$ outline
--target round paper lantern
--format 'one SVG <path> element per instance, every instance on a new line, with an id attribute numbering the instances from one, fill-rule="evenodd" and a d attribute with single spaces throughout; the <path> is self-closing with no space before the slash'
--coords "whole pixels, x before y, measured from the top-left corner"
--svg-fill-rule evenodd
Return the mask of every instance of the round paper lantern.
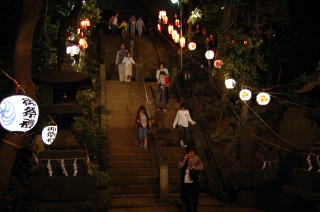
<path id="1" fill-rule="evenodd" d="M 168 34 L 171 35 L 173 31 L 173 26 L 172 25 L 168 25 Z"/>
<path id="2" fill-rule="evenodd" d="M 75 54 L 79 54 L 80 50 L 80 48 L 78 46 L 74 45 L 75 46 L 70 46 L 66 48 L 66 53 L 71 55 L 72 56 L 77 55 Z"/>
<path id="3" fill-rule="evenodd" d="M 166 11 L 162 10 L 163 11 L 159 11 L 159 19 L 163 19 L 164 16 L 166 16 Z"/>
<path id="4" fill-rule="evenodd" d="M 240 91 L 239 96 L 242 101 L 247 101 L 251 99 L 252 95 L 251 91 L 248 89 L 244 89 Z"/>
<path id="5" fill-rule="evenodd" d="M 88 47 L 88 45 L 85 39 L 86 38 L 81 38 L 79 41 L 79 46 L 83 49 L 89 48 Z"/>
<path id="6" fill-rule="evenodd" d="M 163 22 L 164 24 L 168 24 L 168 16 L 163 16 Z"/>
<path id="7" fill-rule="evenodd" d="M 215 60 L 214 63 L 214 67 L 218 68 L 222 68 L 221 67 L 223 64 L 224 63 L 220 60 Z"/>
<path id="8" fill-rule="evenodd" d="M 177 30 L 173 30 L 172 33 L 172 38 L 174 41 L 177 34 L 178 34 Z"/>
<path id="9" fill-rule="evenodd" d="M 185 47 L 186 39 L 183 37 L 181 37 L 180 40 L 180 47 L 183 48 Z"/>
<path id="10" fill-rule="evenodd" d="M 0 123 L 3 128 L 9 131 L 14 132 L 26 132 L 32 129 L 36 124 L 38 120 L 39 114 L 39 109 L 37 103 L 31 98 L 27 96 L 23 95 L 13 95 L 2 100 L 0 104 Z"/>
<path id="11" fill-rule="evenodd" d="M 231 79 L 225 79 L 225 85 L 227 89 L 234 89 L 236 85 L 236 81 L 235 80 L 230 78 Z"/>
<path id="12" fill-rule="evenodd" d="M 269 94 L 264 92 L 260 92 L 256 97 L 256 100 L 259 105 L 265 105 L 269 104 L 269 103 L 271 99 L 271 98 Z"/>
<path id="13" fill-rule="evenodd" d="M 194 42 L 190 42 L 188 45 L 188 49 L 191 50 L 195 50 L 196 48 L 196 43 Z"/>
<path id="14" fill-rule="evenodd" d="M 178 3 L 179 0 L 172 0 L 170 1 L 174 4 Z"/>
<path id="15" fill-rule="evenodd" d="M 56 137 L 58 131 L 58 127 L 53 125 L 54 126 L 45 126 L 47 127 L 43 128 L 42 133 L 42 139 L 45 144 L 50 145 L 52 144 Z"/>
<path id="16" fill-rule="evenodd" d="M 175 36 L 174 42 L 177 43 L 179 43 L 180 39 L 180 34 L 177 33 Z"/>
<path id="17" fill-rule="evenodd" d="M 214 51 L 210 50 L 207 50 L 205 54 L 206 59 L 210 60 L 214 58 Z"/>
<path id="18" fill-rule="evenodd" d="M 175 25 L 176 27 L 180 27 L 180 20 L 179 19 L 175 19 Z"/>

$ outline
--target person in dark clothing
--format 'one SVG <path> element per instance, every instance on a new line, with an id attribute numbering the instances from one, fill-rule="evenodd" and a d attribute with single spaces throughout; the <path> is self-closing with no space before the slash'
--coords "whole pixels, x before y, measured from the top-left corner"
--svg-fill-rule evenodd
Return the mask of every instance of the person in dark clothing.
<path id="1" fill-rule="evenodd" d="M 178 163 L 178 167 L 180 168 L 181 172 L 181 196 L 185 209 L 186 212 L 197 212 L 198 206 L 198 201 L 200 189 L 200 183 L 199 174 L 203 169 L 203 164 L 199 156 L 197 156 L 194 149 L 191 147 L 187 148 L 186 153 L 183 157 Z"/>

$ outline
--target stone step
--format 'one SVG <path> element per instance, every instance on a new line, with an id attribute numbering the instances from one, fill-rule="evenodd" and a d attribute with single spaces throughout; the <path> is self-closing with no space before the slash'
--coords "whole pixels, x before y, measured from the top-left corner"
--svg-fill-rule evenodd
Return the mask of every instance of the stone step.
<path id="1" fill-rule="evenodd" d="M 159 189 L 159 186 L 155 185 L 143 184 L 139 185 L 112 185 L 111 188 L 111 193 L 114 194 L 147 194 L 158 193 Z"/>
<path id="2" fill-rule="evenodd" d="M 111 176 L 112 178 L 112 185 L 129 185 L 146 184 L 159 184 L 159 176 L 158 176 L 155 174 L 151 175 L 153 176 Z M 172 176 L 170 177 L 169 178 L 169 183 L 172 184 L 179 184 L 180 180 L 180 176 Z"/>
<path id="3" fill-rule="evenodd" d="M 121 168 L 113 168 L 108 170 L 108 172 L 110 175 L 111 176 L 133 176 L 131 175 L 140 176 L 149 176 L 153 174 L 157 174 L 155 175 L 159 176 L 159 167 L 145 168 L 135 168 L 129 167 L 125 169 Z M 170 175 L 168 176 L 179 176 L 180 174 L 180 170 L 177 168 L 169 168 L 168 174 Z"/>
<path id="4" fill-rule="evenodd" d="M 110 160 L 124 161 L 128 160 L 128 159 L 133 161 L 142 160 L 154 160 L 155 158 L 155 156 L 153 152 L 151 153 L 111 153 L 107 155 L 107 159 Z M 160 153 L 162 160 L 169 161 L 177 161 L 181 158 L 182 154 L 178 153 Z"/>
<path id="5" fill-rule="evenodd" d="M 154 168 L 159 166 L 159 162 L 157 161 L 108 161 L 107 163 L 108 167 L 112 169 L 113 168 L 124 168 L 128 167 L 143 168 Z M 177 162 L 169 161 L 167 161 L 166 164 L 170 167 L 175 167 L 177 166 Z"/>
<path id="6" fill-rule="evenodd" d="M 108 153 L 112 152 L 123 153 L 136 153 L 141 152 L 141 148 L 137 146 L 124 146 L 118 145 L 120 146 L 116 146 L 108 147 L 107 150 Z M 156 151 L 159 152 L 166 152 L 175 153 L 179 153 L 183 154 L 185 151 L 185 149 L 180 147 L 170 147 L 164 146 L 166 147 L 156 147 Z"/>

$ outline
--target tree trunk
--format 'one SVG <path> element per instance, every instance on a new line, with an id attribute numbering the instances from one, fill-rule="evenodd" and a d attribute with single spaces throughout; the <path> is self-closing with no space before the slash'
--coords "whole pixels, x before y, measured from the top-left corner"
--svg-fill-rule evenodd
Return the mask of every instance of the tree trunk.
<path id="1" fill-rule="evenodd" d="M 31 3 L 30 0 L 22 0 L 22 19 L 18 29 L 18 37 L 16 41 L 14 53 L 13 63 L 13 67 L 14 77 L 22 86 L 26 92 L 25 94 L 33 98 L 35 97 L 35 87 L 32 81 L 32 46 L 34 30 L 38 21 L 41 8 L 42 4 L 42 0 L 33 0 Z M 25 136 L 21 135 L 11 134 L 7 133 L 1 141 L 0 144 L 0 200 L 5 193 L 11 173 L 12 168 L 15 160 L 18 148 L 13 146 L 21 146 L 25 140 Z"/>
<path id="2" fill-rule="evenodd" d="M 60 23 L 59 29 L 58 32 L 58 40 L 57 59 L 57 71 L 60 72 L 61 70 L 62 65 L 63 65 L 66 53 L 66 39 L 68 31 L 68 28 L 73 25 L 76 26 L 77 24 L 77 20 L 81 10 L 82 6 L 82 0 L 76 0 L 74 6 L 73 10 L 70 12 L 69 16 L 65 17 Z"/>

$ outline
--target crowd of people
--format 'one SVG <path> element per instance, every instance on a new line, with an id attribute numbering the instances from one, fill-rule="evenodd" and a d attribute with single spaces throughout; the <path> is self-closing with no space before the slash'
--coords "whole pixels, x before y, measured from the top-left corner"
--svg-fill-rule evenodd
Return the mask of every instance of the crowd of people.
<path id="1" fill-rule="evenodd" d="M 108 22 L 108 29 L 111 30 L 111 34 L 114 36 L 117 35 L 119 30 L 121 31 L 121 36 L 123 39 L 127 39 L 128 37 L 131 39 L 133 39 L 137 33 L 140 38 L 143 34 L 143 33 L 146 29 L 146 27 L 142 17 L 140 17 L 137 19 L 136 19 L 135 15 L 131 16 L 127 21 L 124 17 L 123 20 L 122 19 L 121 24 L 119 24 L 119 14 L 117 13 L 111 17 Z"/>
<path id="2" fill-rule="evenodd" d="M 197 123 L 191 118 L 190 113 L 186 104 L 182 103 L 176 114 L 173 124 L 173 128 L 178 129 L 179 137 L 179 145 L 184 148 L 186 148 L 186 152 L 182 159 L 178 163 L 178 167 L 181 172 L 181 196 L 186 212 L 197 212 L 199 194 L 200 190 L 200 183 L 199 174 L 203 169 L 203 164 L 192 145 L 189 138 L 189 124 L 194 125 Z M 170 88 L 169 71 L 165 64 L 161 63 L 155 73 L 155 77 L 158 87 L 157 110 L 164 112 L 166 111 L 169 98 Z M 118 71 L 120 81 L 125 82 L 132 82 L 133 68 L 135 62 L 131 55 L 131 51 L 126 50 L 125 44 L 121 44 L 119 50 L 117 51 L 115 63 Z M 118 27 L 118 13 L 109 20 L 109 27 L 113 35 L 117 34 L 117 29 L 120 28 L 122 37 L 126 39 L 130 27 L 130 37 L 134 37 L 137 30 L 139 36 L 141 36 L 143 32 L 144 24 L 141 16 L 137 21 L 133 15 L 129 20 L 129 24 L 125 19 Z M 149 145 L 148 142 L 148 133 L 152 124 L 152 121 L 149 116 L 145 106 L 141 105 L 136 112 L 135 124 L 137 128 L 140 146 L 147 153 Z"/>

